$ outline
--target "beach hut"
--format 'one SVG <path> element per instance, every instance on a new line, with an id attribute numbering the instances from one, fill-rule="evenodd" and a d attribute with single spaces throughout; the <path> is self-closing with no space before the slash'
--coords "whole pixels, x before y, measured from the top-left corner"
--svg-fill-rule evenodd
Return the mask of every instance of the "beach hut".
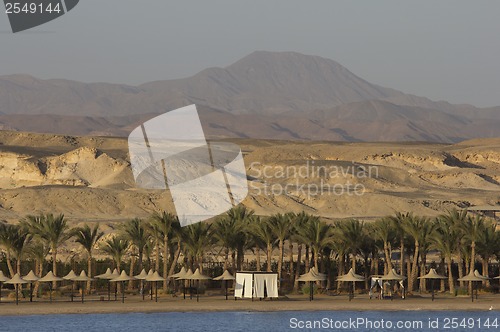
<path id="1" fill-rule="evenodd" d="M 82 270 L 80 275 L 76 277 L 75 276 L 72 280 L 76 282 L 82 282 L 82 289 L 81 300 L 83 304 L 84 302 L 85 284 L 87 281 L 91 281 L 94 280 L 94 279 L 87 276 L 85 271 L 83 270 Z"/>
<path id="2" fill-rule="evenodd" d="M 302 274 L 298 279 L 299 282 L 309 282 L 310 291 L 309 292 L 309 300 L 312 301 L 314 297 L 314 282 L 326 280 L 326 276 L 320 274 L 313 268 L 311 268 L 308 273 Z"/>
<path id="3" fill-rule="evenodd" d="M 159 274 L 156 270 L 152 275 L 147 277 L 145 280 L 150 282 L 153 283 L 154 281 L 155 285 L 155 302 L 158 302 L 158 282 L 160 281 L 164 281 L 165 279 L 159 275 Z"/>
<path id="4" fill-rule="evenodd" d="M 391 289 L 390 296 L 391 300 L 393 299 L 392 282 L 395 281 L 399 282 L 402 287 L 403 287 L 402 298 L 405 298 L 405 292 L 402 283 L 406 278 L 405 276 L 402 276 L 398 274 L 397 273 L 393 268 L 390 272 L 380 278 L 380 280 L 389 282 Z M 382 288 L 382 298 L 384 297 L 383 286 Z"/>
<path id="5" fill-rule="evenodd" d="M 52 302 L 52 298 L 53 284 L 54 281 L 60 281 L 64 279 L 58 277 L 54 275 L 52 271 L 49 271 L 45 276 L 38 280 L 40 282 L 49 282 L 49 287 L 50 293 L 49 291 L 50 302 Z"/>
<path id="6" fill-rule="evenodd" d="M 125 293 L 125 281 L 135 280 L 135 277 L 131 276 L 128 276 L 124 269 L 118 277 L 111 279 L 111 282 L 117 282 L 115 283 L 121 282 L 122 290 L 122 303 L 124 303 Z"/>
<path id="7" fill-rule="evenodd" d="M 136 279 L 141 281 L 141 291 L 143 301 L 145 299 L 144 282 L 146 278 L 148 275 L 145 270 L 146 269 L 142 269 L 142 270 L 139 275 L 134 276 L 135 278 Z"/>
<path id="8" fill-rule="evenodd" d="M 74 283 L 76 283 L 72 280 L 77 277 L 77 276 L 73 270 L 71 270 L 67 275 L 62 278 L 65 280 L 71 281 L 71 293 L 70 298 L 72 303 L 74 299 L 74 294 L 73 296 L 74 290 Z"/>
<path id="9" fill-rule="evenodd" d="M 2 288 L 2 284 L 9 280 L 9 278 L 8 278 L 4 275 L 3 271 L 0 270 L 0 301 L 1 303 L 2 294 L 1 292 Z"/>
<path id="10" fill-rule="evenodd" d="M 19 294 L 18 289 L 19 291 L 19 285 L 28 283 L 28 282 L 22 279 L 18 273 L 16 273 L 13 278 L 5 282 L 5 284 L 11 284 L 15 285 L 16 299 L 16 305 L 18 305 L 19 301 Z"/>
<path id="11" fill-rule="evenodd" d="M 432 301 L 434 301 L 435 294 L 434 291 L 434 280 L 439 279 L 439 280 L 446 279 L 447 279 L 447 277 L 440 275 L 434 270 L 436 269 L 430 269 L 430 271 L 425 275 L 417 278 L 420 279 L 430 279 L 431 281 L 431 287 Z"/>
<path id="12" fill-rule="evenodd" d="M 197 298 L 197 302 L 199 302 L 199 288 L 200 280 L 211 280 L 212 278 L 202 274 L 201 273 L 199 270 L 199 268 L 197 268 L 193 274 L 189 277 L 191 281 L 192 280 L 196 280 L 197 282 L 197 289 L 196 287 L 197 293 L 196 291 Z"/>
<path id="13" fill-rule="evenodd" d="M 477 301 L 478 295 L 477 282 L 481 282 L 490 278 L 488 278 L 481 275 L 479 274 L 478 270 L 472 271 L 472 269 L 468 275 L 458 279 L 456 280 L 461 281 L 467 281 L 471 283 L 472 287 L 471 297 L 472 303 L 474 300 L 474 287 L 476 291 L 476 299 Z"/>
<path id="14" fill-rule="evenodd" d="M 240 298 L 250 298 L 253 300 L 254 297 L 262 299 L 266 297 L 271 298 L 278 298 L 278 283 L 277 285 L 278 274 L 274 272 L 264 272 L 242 271 L 236 273 L 235 280 L 236 281 L 235 288 L 235 299 Z"/>
<path id="15" fill-rule="evenodd" d="M 352 282 L 352 289 L 350 286 L 349 291 L 349 301 L 350 301 L 354 298 L 355 282 L 364 282 L 365 278 L 362 276 L 355 273 L 354 272 L 352 268 L 348 271 L 348 273 L 337 278 L 338 283 L 339 282 Z"/>
<path id="16" fill-rule="evenodd" d="M 33 283 L 39 280 L 40 278 L 34 274 L 34 273 L 31 269 L 30 271 L 27 275 L 22 277 L 22 279 L 30 283 L 30 302 L 33 302 Z"/>
<path id="17" fill-rule="evenodd" d="M 116 277 L 117 276 L 114 276 L 109 267 L 104 274 L 102 274 L 95 276 L 95 278 L 105 280 L 107 281 L 108 299 L 108 301 L 110 301 L 111 285 L 111 284 L 110 280 Z"/>
<path id="18" fill-rule="evenodd" d="M 221 280 L 225 282 L 225 299 L 228 300 L 228 281 L 231 280 L 235 280 L 235 278 L 233 275 L 232 276 L 228 270 L 225 270 L 222 275 L 221 275 L 213 279 L 216 280 Z"/>

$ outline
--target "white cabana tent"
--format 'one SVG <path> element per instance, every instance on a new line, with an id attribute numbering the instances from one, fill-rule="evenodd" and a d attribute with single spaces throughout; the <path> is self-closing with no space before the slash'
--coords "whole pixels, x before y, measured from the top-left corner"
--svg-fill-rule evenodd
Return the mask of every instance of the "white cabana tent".
<path id="1" fill-rule="evenodd" d="M 267 297 L 272 298 L 278 298 L 278 286 L 277 282 L 278 274 L 274 272 L 249 272 L 243 271 L 241 272 L 236 272 L 235 298 L 256 298 L 263 298 Z"/>

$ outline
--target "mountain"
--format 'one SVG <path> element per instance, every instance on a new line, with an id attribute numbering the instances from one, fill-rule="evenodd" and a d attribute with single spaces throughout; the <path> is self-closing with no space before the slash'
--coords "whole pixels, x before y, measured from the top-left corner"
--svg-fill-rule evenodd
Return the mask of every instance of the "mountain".
<path id="1" fill-rule="evenodd" d="M 242 137 L 276 139 L 371 141 L 419 140 L 445 142 L 455 142 L 471 138 L 500 136 L 500 107 L 481 109 L 468 105 L 455 105 L 441 101 L 437 102 L 367 82 L 333 60 L 291 52 L 271 52 L 257 51 L 224 68 L 208 68 L 189 78 L 152 82 L 137 86 L 101 83 L 84 83 L 58 79 L 42 80 L 26 75 L 0 76 L 0 129 L 83 135 L 105 135 L 126 136 L 135 126 L 157 114 L 190 104 L 197 104 L 207 134 L 211 137 Z"/>

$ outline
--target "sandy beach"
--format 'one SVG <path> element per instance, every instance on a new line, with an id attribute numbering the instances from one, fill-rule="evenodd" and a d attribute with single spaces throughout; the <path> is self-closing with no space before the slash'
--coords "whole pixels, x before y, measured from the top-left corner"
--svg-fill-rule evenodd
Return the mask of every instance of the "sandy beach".
<path id="1" fill-rule="evenodd" d="M 129 296 L 125 299 L 125 303 L 121 303 L 121 298 L 116 301 L 101 301 L 95 297 L 90 297 L 82 304 L 77 297 L 74 302 L 59 300 L 50 303 L 46 300 L 36 299 L 34 303 L 24 300 L 16 307 L 15 302 L 3 300 L 0 304 L 0 316 L 23 315 L 75 314 L 133 313 L 178 312 L 244 311 L 314 311 L 331 310 L 366 311 L 437 310 L 470 311 L 475 310 L 483 311 L 492 310 L 500 310 L 500 295 L 480 295 L 477 301 L 471 302 L 470 297 L 461 297 L 453 298 L 442 295 L 437 295 L 435 301 L 431 301 L 430 296 L 388 300 L 369 299 L 368 295 L 359 295 L 349 302 L 347 296 L 333 296 L 317 295 L 313 301 L 302 295 L 289 295 L 288 297 L 275 300 L 252 301 L 248 299 L 235 301 L 233 297 L 226 301 L 223 296 L 200 297 L 199 303 L 194 296 L 193 300 L 181 297 L 160 297 L 157 302 L 147 299 L 143 301 L 141 296 Z"/>

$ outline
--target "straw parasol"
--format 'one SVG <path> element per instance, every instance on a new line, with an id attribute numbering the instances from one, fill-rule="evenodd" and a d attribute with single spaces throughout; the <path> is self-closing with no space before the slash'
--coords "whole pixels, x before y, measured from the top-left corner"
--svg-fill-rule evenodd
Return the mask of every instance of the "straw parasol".
<path id="1" fill-rule="evenodd" d="M 124 269 L 123 271 L 122 269 L 121 275 L 113 279 L 111 279 L 111 282 L 121 282 L 122 286 L 122 303 L 124 303 L 124 301 L 125 295 L 124 297 L 125 291 L 125 281 L 135 280 L 136 278 L 132 276 L 128 276 Z"/>
<path id="2" fill-rule="evenodd" d="M 192 280 L 196 280 L 198 281 L 197 286 L 197 302 L 199 302 L 199 286 L 200 280 L 211 280 L 212 278 L 208 276 L 201 274 L 201 271 L 200 273 L 199 268 L 197 268 L 193 274 L 189 277 L 191 281 Z"/>
<path id="3" fill-rule="evenodd" d="M 152 277 L 152 276 L 154 273 L 153 269 L 150 269 L 147 274 L 147 276 L 145 280 L 148 281 L 147 279 L 148 277 Z M 153 298 L 153 288 L 151 284 L 150 286 L 150 299 L 152 302 Z"/>
<path id="4" fill-rule="evenodd" d="M 186 274 L 187 271 L 185 267 L 182 267 L 180 271 L 167 277 L 168 278 L 178 279 L 182 277 Z"/>
<path id="5" fill-rule="evenodd" d="M 111 274 L 109 280 L 116 278 L 120 276 L 120 273 L 119 273 L 117 268 L 115 268 Z M 115 301 L 117 301 L 117 295 L 118 287 L 118 283 L 115 283 L 115 287 L 114 292 Z"/>
<path id="6" fill-rule="evenodd" d="M 94 279 L 87 276 L 85 271 L 83 270 L 82 270 L 80 275 L 72 279 L 74 281 L 79 282 L 83 282 L 82 287 L 82 293 L 81 298 L 83 304 L 84 302 L 85 284 L 86 281 L 90 281 L 94 280 Z"/>
<path id="7" fill-rule="evenodd" d="M 45 276 L 38 280 L 40 282 L 49 282 L 50 292 L 50 302 L 52 302 L 52 298 L 53 282 L 56 281 L 60 281 L 64 279 L 58 277 L 54 275 L 52 271 L 49 271 Z"/>
<path id="8" fill-rule="evenodd" d="M 474 300 L 474 282 L 481 282 L 485 280 L 490 279 L 479 274 L 478 270 L 473 271 L 471 270 L 468 275 L 458 279 L 456 280 L 461 281 L 466 281 L 471 282 L 472 288 L 471 297 L 472 303 Z M 477 284 L 476 287 L 476 301 L 478 296 L 477 291 Z"/>
<path id="9" fill-rule="evenodd" d="M 135 278 L 141 281 L 141 291 L 143 300 L 145 299 L 144 286 L 144 281 L 148 275 L 145 270 L 146 269 L 142 269 L 142 270 L 139 275 L 136 275 Z"/>
<path id="10" fill-rule="evenodd" d="M 107 280 L 108 296 L 108 301 L 110 301 L 111 284 L 110 281 L 111 279 L 115 278 L 115 277 L 111 271 L 110 268 L 107 268 L 106 272 L 103 274 L 102 274 L 95 276 L 95 278 L 105 280 Z"/>
<path id="11" fill-rule="evenodd" d="M 342 282 L 352 282 L 352 288 L 349 289 L 349 301 L 351 301 L 354 296 L 355 282 L 360 282 L 365 281 L 364 277 L 355 273 L 354 272 L 352 268 L 348 271 L 348 273 L 337 278 L 337 281 Z"/>
<path id="12" fill-rule="evenodd" d="M 311 268 L 308 273 L 303 274 L 297 279 L 300 283 L 300 281 L 305 282 L 309 282 L 310 284 L 310 291 L 309 298 L 311 302 L 313 299 L 313 283 L 317 281 L 322 281 L 326 280 L 326 275 L 322 274 L 320 274 L 313 268 Z"/>
<path id="13" fill-rule="evenodd" d="M 233 275 L 232 276 L 228 270 L 225 270 L 222 275 L 219 276 L 213 279 L 214 280 L 223 280 L 225 283 L 225 297 L 227 301 L 228 299 L 228 281 L 231 280 L 235 280 L 235 278 Z"/>
<path id="14" fill-rule="evenodd" d="M 0 302 L 2 297 L 1 295 L 2 283 L 3 283 L 9 280 L 9 278 L 7 278 L 4 274 L 2 270 L 0 270 Z"/>
<path id="15" fill-rule="evenodd" d="M 191 287 L 191 280 L 190 278 L 193 274 L 192 270 L 190 268 L 184 275 L 177 278 L 177 280 L 189 280 L 189 286 L 191 298 L 192 298 Z M 186 296 L 186 292 L 185 281 L 183 284 L 183 297 L 185 300 Z"/>
<path id="16" fill-rule="evenodd" d="M 158 302 L 158 281 L 164 281 L 165 279 L 159 275 L 159 274 L 156 270 L 152 275 L 147 277 L 145 280 L 150 282 L 154 282 L 155 284 L 155 302 Z"/>
<path id="17" fill-rule="evenodd" d="M 18 288 L 20 284 L 24 284 L 29 283 L 20 277 L 19 273 L 16 273 L 13 278 L 5 282 L 5 284 L 13 284 L 15 285 L 16 299 L 16 305 L 18 305 L 19 299 Z"/>
<path id="18" fill-rule="evenodd" d="M 73 296 L 74 288 L 74 283 L 73 279 L 77 277 L 77 276 L 73 270 L 71 270 L 67 275 L 62 278 L 65 280 L 72 281 L 71 286 L 71 302 L 73 302 L 74 294 Z"/>
<path id="19" fill-rule="evenodd" d="M 431 279 L 431 285 L 432 301 L 434 301 L 434 280 L 437 279 L 446 279 L 447 277 L 440 275 L 434 270 L 436 269 L 431 268 L 429 272 L 425 275 L 417 278 L 420 279 Z"/>
<path id="20" fill-rule="evenodd" d="M 39 280 L 40 278 L 34 274 L 34 273 L 31 269 L 30 271 L 27 275 L 22 277 L 24 280 L 29 282 L 30 284 L 30 302 L 33 302 L 33 283 Z"/>

